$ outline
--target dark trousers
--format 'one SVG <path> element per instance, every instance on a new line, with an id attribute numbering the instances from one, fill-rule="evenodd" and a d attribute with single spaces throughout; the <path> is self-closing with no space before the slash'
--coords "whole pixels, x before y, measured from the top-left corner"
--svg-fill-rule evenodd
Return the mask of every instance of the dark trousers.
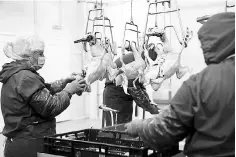
<path id="1" fill-rule="evenodd" d="M 116 86 L 115 84 L 109 83 L 111 84 L 106 84 L 103 93 L 103 104 L 108 107 L 119 111 L 119 113 L 117 115 L 117 124 L 126 123 L 131 121 L 132 120 L 133 106 L 133 99 L 131 95 L 126 95 L 124 92 L 122 87 Z M 111 116 L 110 112 L 105 112 L 104 110 L 103 114 L 103 118 L 106 123 L 106 126 L 111 126 L 112 122 L 111 121 Z M 113 118 L 115 121 L 115 114 L 113 114 Z"/>
<path id="2" fill-rule="evenodd" d="M 10 139 L 8 138 L 5 145 L 4 154 L 5 157 L 37 157 L 37 152 L 43 152 L 43 139 L 28 139 L 22 138 Z"/>

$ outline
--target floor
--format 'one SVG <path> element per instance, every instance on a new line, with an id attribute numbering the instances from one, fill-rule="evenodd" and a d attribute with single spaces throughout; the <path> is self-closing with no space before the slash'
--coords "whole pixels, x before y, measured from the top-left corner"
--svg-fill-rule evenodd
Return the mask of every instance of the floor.
<path id="1" fill-rule="evenodd" d="M 82 118 L 84 119 L 79 119 L 71 121 L 66 121 L 57 123 L 57 133 L 63 133 L 73 131 L 89 128 L 101 128 L 102 125 L 100 120 L 93 120 L 86 118 Z M 0 157 L 3 157 L 3 149 L 4 137 L 1 133 L 0 135 Z M 183 155 L 181 154 L 177 155 L 174 157 L 183 157 Z M 180 145 L 180 149 L 182 149 L 181 147 L 183 147 L 183 141 Z"/>

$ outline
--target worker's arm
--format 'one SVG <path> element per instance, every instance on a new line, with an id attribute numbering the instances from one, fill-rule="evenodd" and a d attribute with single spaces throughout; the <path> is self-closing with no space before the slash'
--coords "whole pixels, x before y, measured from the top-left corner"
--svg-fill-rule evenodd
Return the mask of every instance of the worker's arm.
<path id="1" fill-rule="evenodd" d="M 44 83 L 34 75 L 30 73 L 24 76 L 21 80 L 17 86 L 17 91 L 22 98 L 37 114 L 43 118 L 48 119 L 54 118 L 55 117 L 61 113 L 68 107 L 70 103 L 70 99 L 73 94 L 80 91 L 83 91 L 85 86 L 85 81 L 83 80 L 76 80 L 66 85 L 66 86 L 62 91 L 57 93 L 53 95 L 51 93 L 46 87 Z"/>
<path id="2" fill-rule="evenodd" d="M 174 144 L 184 139 L 191 131 L 193 123 L 194 113 L 193 109 L 196 104 L 195 97 L 196 90 L 194 78 L 193 76 L 192 78 L 185 82 L 183 84 L 177 92 L 173 99 L 172 98 L 171 104 L 167 108 L 162 110 L 159 114 L 151 118 L 143 120 L 135 121 L 127 125 L 127 132 L 134 136 L 140 136 L 144 143 L 151 147 L 151 148 L 160 150 L 166 146 Z"/>
<path id="3" fill-rule="evenodd" d="M 54 94 L 63 90 L 63 89 L 66 85 L 66 84 L 71 82 L 73 80 L 64 79 L 60 79 L 62 80 L 58 80 L 51 83 L 46 83 L 46 88 L 52 93 L 50 94 Z"/>
<path id="4" fill-rule="evenodd" d="M 35 93 L 30 100 L 29 104 L 34 110 L 37 113 L 42 117 L 46 119 L 50 119 L 55 117 L 61 113 L 69 106 L 70 102 L 71 95 L 67 92 L 62 90 L 62 91 L 57 93 L 53 95 L 52 96 L 50 92 L 47 88 L 43 88 L 43 89 Z"/>
<path id="5" fill-rule="evenodd" d="M 54 94 L 63 90 L 67 84 L 68 83 L 69 83 L 76 79 L 76 77 L 79 77 L 77 76 L 82 74 L 78 73 L 72 73 L 70 76 L 64 79 L 57 80 L 51 83 L 47 83 L 45 84 L 47 89 L 51 92 L 52 95 L 54 95 Z"/>

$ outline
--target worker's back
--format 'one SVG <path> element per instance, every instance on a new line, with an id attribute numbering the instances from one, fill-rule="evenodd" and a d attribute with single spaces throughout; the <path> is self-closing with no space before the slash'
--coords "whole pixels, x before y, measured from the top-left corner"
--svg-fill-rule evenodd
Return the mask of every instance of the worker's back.
<path id="1" fill-rule="evenodd" d="M 200 73 L 190 78 L 187 82 L 190 87 L 193 94 L 193 102 L 192 111 L 194 115 L 192 125 L 195 128 L 190 132 L 185 149 L 186 154 L 190 156 L 234 156 L 235 152 L 235 56 L 235 13 L 220 13 L 210 18 L 201 28 L 198 32 L 198 36 L 200 41 L 206 63 L 208 66 Z"/>
<path id="2" fill-rule="evenodd" d="M 193 81 L 197 81 L 197 85 L 193 88 L 196 92 L 195 93 L 195 102 L 196 106 L 193 106 L 194 117 L 193 124 L 194 128 L 189 135 L 186 141 L 185 153 L 191 156 L 229 156 L 234 155 L 235 151 L 235 85 L 235 62 L 234 57 L 225 60 L 219 64 L 213 64 L 208 66 L 205 70 L 200 73 L 195 76 L 197 77 L 192 77 Z"/>

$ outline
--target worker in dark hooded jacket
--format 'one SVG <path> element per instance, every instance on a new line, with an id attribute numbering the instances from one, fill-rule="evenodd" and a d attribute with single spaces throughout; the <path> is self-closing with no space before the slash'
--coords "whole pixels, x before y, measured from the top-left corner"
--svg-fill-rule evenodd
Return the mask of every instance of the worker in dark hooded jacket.
<path id="1" fill-rule="evenodd" d="M 45 61 L 44 52 L 44 43 L 38 35 L 30 35 L 17 38 L 14 43 L 7 43 L 4 48 L 4 52 L 6 56 L 14 60 L 15 61 L 4 64 L 0 73 L 0 81 L 3 85 L 1 91 L 1 109 L 5 125 L 2 134 L 7 137 L 4 153 L 5 157 L 37 157 L 37 152 L 43 152 L 43 136 L 52 135 L 56 133 L 56 122 L 55 117 L 65 110 L 69 106 L 72 95 L 79 92 L 81 94 L 85 85 L 85 81 L 81 79 L 74 79 L 78 76 L 72 75 L 68 78 L 53 82 L 52 84 L 47 84 L 44 80 L 37 72 L 43 66 Z"/>
<path id="2" fill-rule="evenodd" d="M 186 81 L 182 85 L 173 98 L 167 109 L 163 109 L 160 113 L 152 118 L 141 120 L 132 121 L 126 125 L 128 133 L 133 136 L 140 136 L 143 141 L 149 146 L 154 149 L 160 150 L 167 146 L 177 143 L 186 137 L 186 141 L 183 153 L 189 157 L 220 157 L 235 156 L 235 56 L 235 13 L 227 12 L 214 15 L 202 26 L 198 32 L 198 36 L 207 66 L 204 70 L 197 74 L 192 76 Z"/>

